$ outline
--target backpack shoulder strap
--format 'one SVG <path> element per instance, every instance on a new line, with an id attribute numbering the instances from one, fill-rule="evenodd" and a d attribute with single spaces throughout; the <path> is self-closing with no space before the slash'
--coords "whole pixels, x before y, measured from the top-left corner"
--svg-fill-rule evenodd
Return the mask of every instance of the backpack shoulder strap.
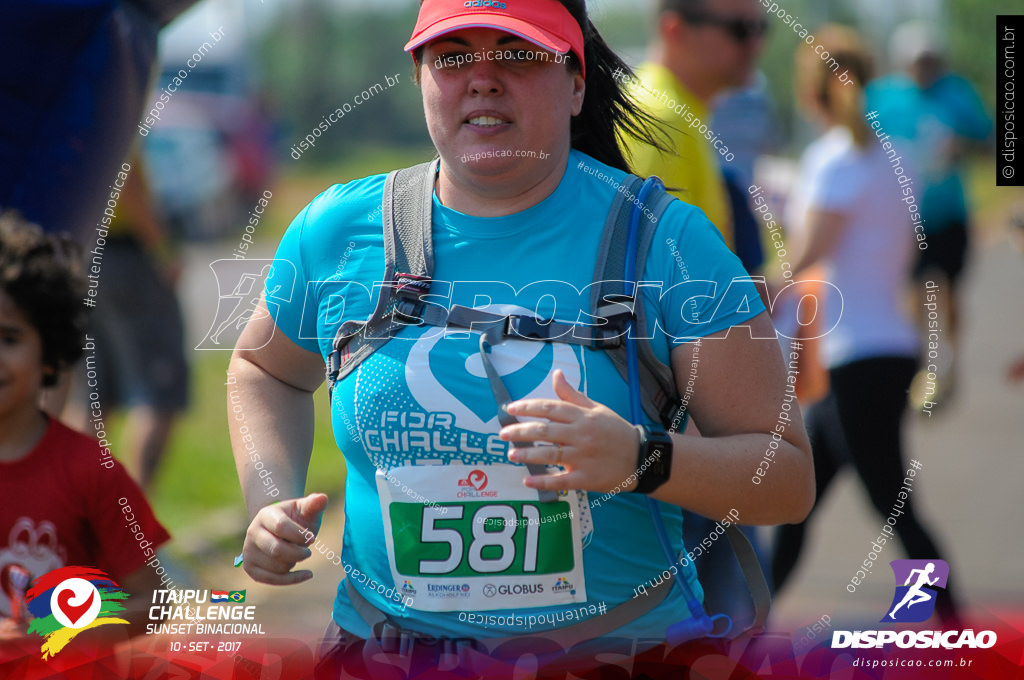
<path id="1" fill-rule="evenodd" d="M 733 524 L 725 529 L 727 537 L 742 571 L 754 609 L 753 621 L 742 630 L 735 633 L 731 638 L 737 640 L 745 637 L 758 635 L 764 631 L 771 605 L 771 593 L 756 553 L 753 546 L 747 537 L 737 525 Z"/>
<path id="2" fill-rule="evenodd" d="M 431 228 L 433 193 L 438 164 L 437 160 L 389 173 L 383 195 L 383 228 L 387 265 L 385 276 L 392 282 L 402 274 L 430 277 L 433 270 L 433 250 Z M 383 311 L 381 306 L 384 295 L 382 286 L 382 293 L 378 302 L 378 312 Z"/>
<path id="3" fill-rule="evenodd" d="M 639 286 L 635 291 L 626 290 L 625 275 L 626 243 L 630 216 L 634 208 L 634 199 L 627 199 L 625 191 L 618 191 L 613 201 L 604 230 L 593 279 L 599 283 L 592 290 L 591 307 L 596 318 L 606 318 L 599 312 L 611 299 L 633 295 L 637 327 L 642 330 L 646 328 L 645 310 Z M 640 386 L 644 411 L 651 419 L 668 427 L 676 421 L 675 429 L 680 429 L 680 401 L 671 368 L 660 361 L 655 355 L 648 340 L 639 337 L 638 348 Z M 650 215 L 641 216 L 635 272 L 641 278 L 658 222 L 674 198 L 661 188 L 652 193 L 647 205 Z M 609 350 L 609 355 L 623 379 L 628 381 L 625 343 Z M 630 174 L 622 186 L 635 198 L 644 181 Z"/>
<path id="4" fill-rule="evenodd" d="M 327 378 L 330 389 L 388 341 L 395 330 L 408 322 L 395 316 L 395 301 L 401 292 L 419 295 L 428 291 L 433 268 L 433 251 L 431 229 L 431 214 L 434 182 L 439 162 L 435 160 L 430 162 L 390 172 L 385 181 L 382 202 L 383 234 L 385 250 L 385 271 L 374 310 L 365 321 L 350 320 L 340 326 L 334 339 L 332 351 L 327 360 Z"/>
<path id="5" fill-rule="evenodd" d="M 601 282 L 592 293 L 592 307 L 596 317 L 605 318 L 598 312 L 608 296 L 627 295 L 632 291 L 625 290 L 625 264 L 627 249 L 626 243 L 630 216 L 636 205 L 621 192 L 614 199 L 606 225 L 595 271 L 595 281 Z M 664 364 L 656 357 L 649 341 L 638 336 L 639 379 L 643 406 L 648 416 L 675 431 L 685 425 L 688 415 L 679 397 L 671 367 Z M 749 540 L 736 525 L 730 525 L 725 531 L 741 568 L 754 608 L 754 619 L 749 625 L 731 636 L 734 640 L 762 632 L 770 609 L 771 595 L 755 552 Z M 651 193 L 646 205 L 651 214 L 640 217 L 635 271 L 639 280 L 642 275 L 658 222 L 674 198 L 661 187 Z M 608 350 L 609 354 L 624 379 L 628 381 L 625 345 Z M 642 293 L 638 288 L 635 293 L 634 312 L 638 329 L 645 329 L 645 308 L 640 297 Z M 637 196 L 643 181 L 630 175 L 622 185 Z"/>

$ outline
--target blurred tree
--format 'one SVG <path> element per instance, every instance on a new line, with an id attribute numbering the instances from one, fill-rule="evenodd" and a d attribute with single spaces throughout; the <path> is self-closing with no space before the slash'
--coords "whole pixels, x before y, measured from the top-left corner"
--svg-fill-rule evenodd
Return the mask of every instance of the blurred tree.
<path id="1" fill-rule="evenodd" d="M 416 7 L 412 2 L 399 8 L 341 9 L 331 0 L 297 0 L 262 36 L 259 53 L 266 90 L 275 93 L 284 125 L 282 153 L 312 131 L 323 117 L 348 102 L 354 108 L 318 139 L 316 148 L 303 154 L 314 164 L 325 164 L 369 146 L 429 146 L 418 88 L 412 81 L 413 65 L 402 47 L 416 18 Z M 994 102 L 995 13 L 1013 14 L 1022 0 L 920 0 L 912 5 L 862 2 L 858 0 L 784 0 L 786 10 L 813 31 L 827 21 L 855 25 L 876 48 L 878 72 L 888 69 L 887 41 L 892 30 L 902 21 L 920 15 L 948 27 L 950 66 L 976 84 L 986 102 Z M 783 137 L 799 145 L 812 131 L 795 112 L 791 77 L 794 54 L 801 43 L 799 36 L 779 18 L 769 15 L 771 27 L 760 65 L 768 78 L 770 92 L 777 105 Z M 608 3 L 593 3 L 592 18 L 610 44 L 634 65 L 643 60 L 654 24 L 653 3 L 641 8 Z M 355 107 L 351 98 L 399 73 L 401 84 Z"/>
<path id="2" fill-rule="evenodd" d="M 950 66 L 974 84 L 991 113 L 995 99 L 996 24 L 995 16 L 999 14 L 1019 14 L 1024 5 L 1018 0 L 947 0 L 948 10 Z"/>
<path id="3" fill-rule="evenodd" d="M 396 146 L 429 144 L 418 89 L 412 79 L 413 61 L 402 49 L 415 19 L 415 8 L 405 8 L 400 11 L 374 10 L 339 10 L 324 0 L 303 0 L 271 26 L 261 38 L 259 51 L 265 88 L 275 93 L 284 129 L 282 144 L 284 154 L 317 126 L 325 116 L 348 103 L 352 108 L 317 139 L 315 148 L 303 153 L 311 164 L 327 164 L 372 145 Z M 397 73 L 400 84 L 378 92 L 358 105 L 353 98 L 379 83 L 386 87 L 387 77 L 395 78 Z"/>

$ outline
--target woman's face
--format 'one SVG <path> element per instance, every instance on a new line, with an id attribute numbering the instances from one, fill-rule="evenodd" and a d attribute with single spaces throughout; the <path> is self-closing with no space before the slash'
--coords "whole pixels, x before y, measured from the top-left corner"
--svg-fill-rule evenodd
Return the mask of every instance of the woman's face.
<path id="1" fill-rule="evenodd" d="M 545 173 L 566 157 L 570 146 L 570 119 L 582 109 L 585 79 L 569 70 L 565 62 L 555 63 L 558 56 L 514 35 L 493 29 L 473 28 L 450 33 L 428 44 L 424 49 L 420 74 L 425 116 L 429 132 L 448 172 L 477 181 L 483 178 L 504 179 Z"/>

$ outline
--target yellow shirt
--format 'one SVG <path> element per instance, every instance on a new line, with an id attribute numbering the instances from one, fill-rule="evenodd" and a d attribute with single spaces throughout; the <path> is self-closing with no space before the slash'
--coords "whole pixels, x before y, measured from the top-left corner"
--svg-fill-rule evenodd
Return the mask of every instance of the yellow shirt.
<path id="1" fill-rule="evenodd" d="M 664 127 L 670 141 L 670 146 L 678 155 L 664 154 L 653 147 L 629 137 L 626 149 L 632 170 L 640 176 L 658 175 L 673 195 L 700 208 L 722 233 L 728 246 L 733 249 L 732 215 L 724 180 L 718 165 L 718 154 L 700 129 L 702 123 L 709 130 L 710 114 L 703 102 L 692 93 L 666 67 L 653 63 L 645 63 L 636 71 L 640 81 L 631 85 L 633 95 L 644 110 L 660 121 L 675 128 Z"/>

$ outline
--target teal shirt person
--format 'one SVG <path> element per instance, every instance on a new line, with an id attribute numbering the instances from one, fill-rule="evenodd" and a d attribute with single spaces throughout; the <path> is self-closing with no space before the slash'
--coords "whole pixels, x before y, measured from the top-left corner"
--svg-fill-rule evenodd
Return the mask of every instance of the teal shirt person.
<path id="1" fill-rule="evenodd" d="M 892 138 L 898 151 L 905 154 L 912 162 L 919 180 L 915 190 L 921 201 L 921 213 L 926 233 L 937 233 L 957 222 L 965 222 L 969 217 L 960 147 L 964 141 L 985 142 L 992 132 L 992 122 L 973 86 L 960 76 L 948 72 L 923 89 L 905 74 L 894 74 L 877 80 L 866 88 L 867 110 L 879 113 L 877 119 Z"/>
<path id="2" fill-rule="evenodd" d="M 340 565 L 363 596 L 398 622 L 444 635 L 487 637 L 541 632 L 570 624 L 632 598 L 636 586 L 658 578 L 668 566 L 652 531 L 635 531 L 652 523 L 644 496 L 622 492 L 601 503 L 602 494 L 575 491 L 540 518 L 533 538 L 524 499 L 535 491 L 523 488 L 526 467 L 507 463 L 507 443 L 500 440 L 497 404 L 479 361 L 479 333 L 411 326 L 405 328 L 335 387 L 331 409 L 335 439 L 347 462 L 346 521 Z M 524 211 L 501 217 L 473 217 L 445 207 L 434 197 L 432 216 L 436 302 L 585 323 L 602 228 L 623 173 L 573 149 L 560 185 L 549 197 Z M 268 307 L 279 329 L 300 347 L 327 357 L 339 324 L 368 317 L 385 271 L 381 213 L 383 174 L 330 187 L 299 213 L 283 237 L 266 288 Z M 659 223 L 641 281 L 658 282 L 645 288 L 649 338 L 658 357 L 667 364 L 672 346 L 743 323 L 765 311 L 755 288 L 717 230 L 699 209 L 676 200 Z M 550 373 L 560 368 L 575 388 L 627 417 L 629 391 L 605 352 L 561 343 L 542 343 L 512 339 L 494 348 L 495 363 L 513 398 L 552 398 Z M 445 572 L 436 565 L 449 554 L 442 549 L 424 570 L 422 556 L 438 547 L 422 541 L 421 515 L 436 501 L 439 508 L 467 508 L 439 514 L 427 533 L 455 529 L 467 547 L 481 537 L 474 535 L 469 513 L 486 498 L 507 500 L 522 516 L 509 533 L 508 549 L 516 553 L 511 568 L 493 576 L 475 569 L 471 558 Z M 654 611 L 616 633 L 630 637 L 656 637 L 689 612 L 677 589 Z M 352 606 L 344 582 L 339 586 L 332 616 L 341 628 L 363 636 L 371 632 Z M 683 549 L 681 508 L 660 502 L 661 513 L 676 551 Z M 679 571 L 699 597 L 702 592 L 691 562 Z M 523 572 L 524 561 L 538 560 L 536 570 Z M 538 555 L 522 555 L 535 539 Z M 321 537 L 330 546 L 342 541 Z"/>
<path id="3" fill-rule="evenodd" d="M 481 359 L 478 331 L 406 325 L 334 386 L 331 407 L 335 439 L 347 463 L 343 536 L 316 536 L 330 499 L 307 474 L 314 429 L 314 394 L 324 383 L 324 360 L 337 328 L 346 320 L 366 320 L 385 269 L 380 205 L 385 178 L 379 175 L 331 187 L 302 211 L 285 233 L 263 297 L 241 334 L 229 365 L 241 409 L 254 415 L 231 430 L 233 452 L 251 520 L 243 546 L 245 573 L 262 584 L 292 585 L 314 577 L 305 560 L 329 560 L 332 577 L 343 578 L 318 656 L 324 670 L 336 677 L 364 664 L 352 637 L 383 645 L 397 635 L 433 669 L 445 654 L 436 637 L 480 639 L 566 628 L 595 618 L 601 624 L 569 632 L 607 650 L 609 638 L 634 638 L 645 649 L 669 637 L 669 626 L 698 613 L 700 592 L 691 563 L 712 537 L 684 547 L 682 509 L 750 524 L 801 522 L 813 505 L 814 489 L 810 447 L 799 411 L 787 402 L 788 373 L 768 314 L 740 263 L 700 209 L 671 200 L 651 231 L 652 247 L 638 277 L 652 354 L 673 363 L 672 378 L 701 437 L 666 432 L 674 453 L 650 486 L 639 483 L 649 447 L 632 422 L 631 391 L 604 350 L 507 338 Z M 636 106 L 615 74 L 630 70 L 592 27 L 583 1 L 527 0 L 505 3 L 424 0 L 406 49 L 414 60 L 427 128 L 440 161 L 429 196 L 433 260 L 430 303 L 591 324 L 589 299 L 604 223 L 630 166 L 623 153 L 625 137 L 658 144 L 657 124 Z M 636 620 L 614 609 L 674 575 L 683 583 Z M 590 667 L 599 661 L 574 643 L 564 660 Z M 511 394 L 503 426 L 490 377 Z M 283 498 L 270 500 L 261 489 L 264 470 L 271 472 Z M 258 445 L 262 459 L 250 464 L 250 447 Z M 769 478 L 759 465 L 771 460 Z"/>

